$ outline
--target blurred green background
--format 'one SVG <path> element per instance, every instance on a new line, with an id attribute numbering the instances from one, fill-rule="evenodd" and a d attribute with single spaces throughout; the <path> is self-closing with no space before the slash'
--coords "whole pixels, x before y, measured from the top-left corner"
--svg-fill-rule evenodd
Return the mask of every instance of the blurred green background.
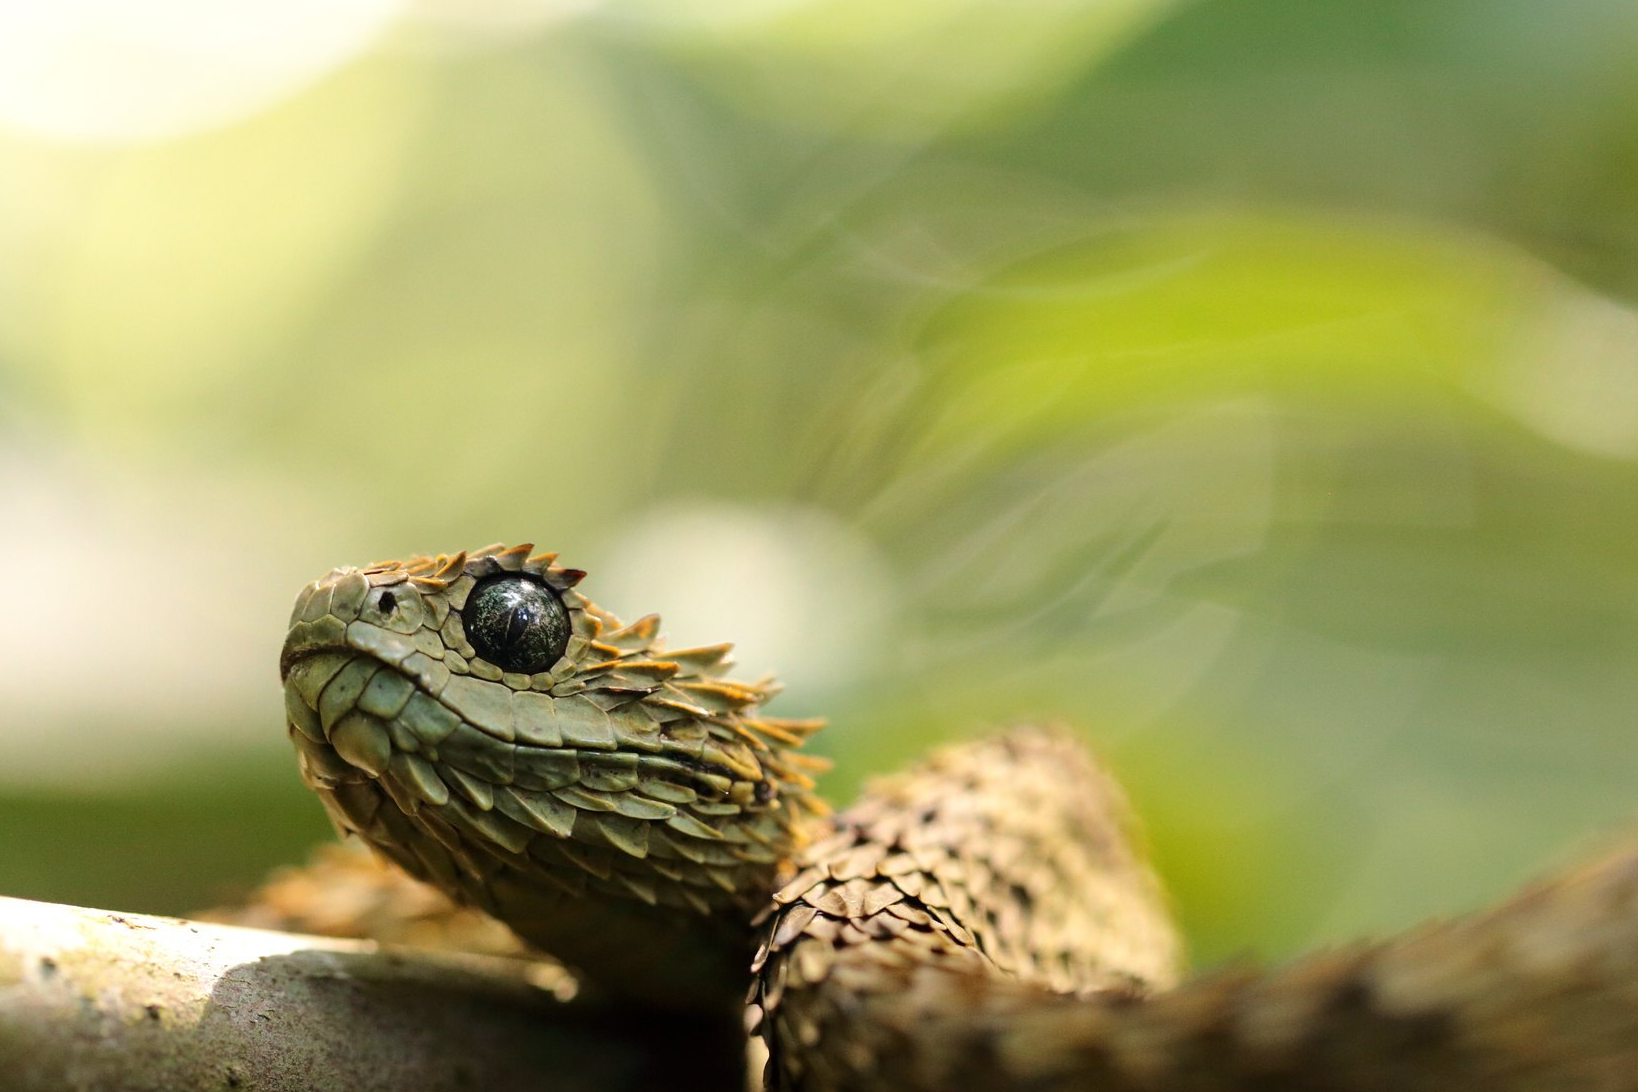
<path id="1" fill-rule="evenodd" d="M 622 614 L 662 610 L 675 641 L 738 640 L 743 667 L 786 677 L 785 713 L 830 715 L 835 795 L 941 741 L 1009 717 L 1054 716 L 1080 725 L 1130 786 L 1201 963 L 1249 951 L 1269 957 L 1466 908 L 1631 828 L 1638 739 L 1638 5 L 1611 0 L 1052 0 L 1030 4 L 846 0 L 256 0 L 71 0 L 59 5 L 0 4 L 0 558 L 10 576 L 0 624 L 0 892 L 170 913 L 229 897 L 329 833 L 286 753 L 274 665 L 289 602 L 301 584 L 338 563 L 528 539 L 591 571 L 586 590 Z"/>

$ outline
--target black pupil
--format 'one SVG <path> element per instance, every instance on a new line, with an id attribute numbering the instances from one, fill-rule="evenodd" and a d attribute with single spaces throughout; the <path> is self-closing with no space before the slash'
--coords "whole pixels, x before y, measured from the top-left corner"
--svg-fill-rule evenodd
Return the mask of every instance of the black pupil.
<path id="1" fill-rule="evenodd" d="M 481 582 L 471 593 L 461 615 L 466 635 L 478 654 L 503 670 L 531 674 L 547 670 L 563 656 L 570 632 L 568 613 L 556 591 L 533 579 L 504 574 Z"/>

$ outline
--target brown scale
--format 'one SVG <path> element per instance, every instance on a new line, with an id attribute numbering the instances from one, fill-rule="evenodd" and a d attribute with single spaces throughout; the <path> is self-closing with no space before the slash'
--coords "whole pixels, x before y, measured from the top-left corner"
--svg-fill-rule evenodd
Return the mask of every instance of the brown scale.
<path id="1" fill-rule="evenodd" d="M 814 761 L 792 751 L 820 723 L 765 717 L 756 708 L 778 689 L 772 682 L 746 683 L 725 678 L 729 646 L 666 651 L 653 616 L 627 626 L 574 591 L 583 575 L 526 546 L 337 569 L 301 592 L 282 656 L 289 727 L 305 777 L 342 833 L 357 836 L 405 871 L 506 922 L 521 938 L 570 962 L 588 981 L 607 992 L 665 1004 L 720 1004 L 739 993 L 754 939 L 750 925 L 821 806 L 812 794 Z M 550 589 L 565 611 L 568 629 L 560 657 L 527 675 L 486 660 L 465 631 L 464 607 L 481 582 L 508 577 Z"/>
<path id="2" fill-rule="evenodd" d="M 847 1089 L 1179 1092 L 1467 1090 L 1621 1092 L 1638 1088 L 1638 848 L 1524 891 L 1495 909 L 1376 943 L 1312 955 L 1272 972 L 1244 966 L 1173 985 L 1177 945 L 1152 879 L 1121 840 L 1129 824 L 1117 791 L 1068 736 L 1027 729 L 936 755 L 926 766 L 878 784 L 837 820 L 838 833 L 799 852 L 800 876 L 776 895 L 750 996 L 756 1026 L 768 1049 L 768 1087 L 809 1092 Z"/>
<path id="3" fill-rule="evenodd" d="M 626 626 L 574 590 L 583 575 L 524 545 L 332 571 L 299 597 L 282 659 L 289 727 L 304 773 L 338 826 L 443 893 L 342 856 L 275 880 L 240 921 L 489 951 L 524 950 L 467 907 L 480 907 L 576 969 L 591 986 L 646 1002 L 725 1007 L 750 984 L 750 1020 L 766 1052 L 769 1087 L 807 1092 L 953 1089 L 1214 1092 L 1233 1090 L 1638 1090 L 1638 849 L 1554 880 L 1482 914 L 1269 970 L 1231 969 L 1178 985 L 1180 949 L 1159 885 L 1132 843 L 1132 823 L 1119 789 L 1066 732 L 1028 728 L 938 753 L 917 769 L 873 785 L 856 805 L 833 819 L 812 791 L 816 762 L 794 751 L 821 723 L 767 718 L 758 708 L 778 687 L 725 679 L 728 645 L 667 652 L 652 615 Z M 480 657 L 462 630 L 462 607 L 478 580 L 514 572 L 552 587 L 569 611 L 572 632 L 560 661 L 531 675 L 508 672 Z"/>

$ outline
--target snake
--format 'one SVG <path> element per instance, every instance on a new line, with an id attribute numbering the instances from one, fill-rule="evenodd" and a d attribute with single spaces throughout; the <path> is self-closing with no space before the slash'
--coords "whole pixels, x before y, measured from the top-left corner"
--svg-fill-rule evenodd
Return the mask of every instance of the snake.
<path id="1" fill-rule="evenodd" d="M 938 751 L 911 769 L 873 782 L 854 805 L 835 812 L 816 789 L 826 763 L 803 749 L 824 721 L 768 715 L 777 682 L 733 679 L 730 644 L 668 649 L 655 614 L 625 623 L 583 594 L 584 573 L 527 544 L 338 567 L 301 589 L 280 654 L 287 728 L 303 778 L 342 834 L 564 963 L 587 988 L 643 1013 L 716 1012 L 742 1016 L 762 1054 L 764 1087 L 782 1092 L 966 1089 L 1209 1092 L 1232 1089 L 1638 1089 L 1638 852 L 1627 850 L 1542 883 L 1492 908 L 1386 939 L 1308 954 L 1273 970 L 1242 962 L 1188 979 L 1169 905 L 1120 786 L 1067 727 L 1026 723 Z"/>

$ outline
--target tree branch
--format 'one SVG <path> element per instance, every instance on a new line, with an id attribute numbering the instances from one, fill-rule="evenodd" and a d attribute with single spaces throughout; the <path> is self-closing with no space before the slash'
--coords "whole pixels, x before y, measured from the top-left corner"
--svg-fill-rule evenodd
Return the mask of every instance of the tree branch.
<path id="1" fill-rule="evenodd" d="M 426 1092 L 461 1089 L 609 1092 L 655 1088 L 731 1090 L 743 1087 L 743 1032 L 734 1022 L 559 999 L 557 968 L 521 960 L 381 948 L 373 944 L 0 898 L 0 1086 L 14 1092 L 282 1090 L 344 1089 Z"/>

